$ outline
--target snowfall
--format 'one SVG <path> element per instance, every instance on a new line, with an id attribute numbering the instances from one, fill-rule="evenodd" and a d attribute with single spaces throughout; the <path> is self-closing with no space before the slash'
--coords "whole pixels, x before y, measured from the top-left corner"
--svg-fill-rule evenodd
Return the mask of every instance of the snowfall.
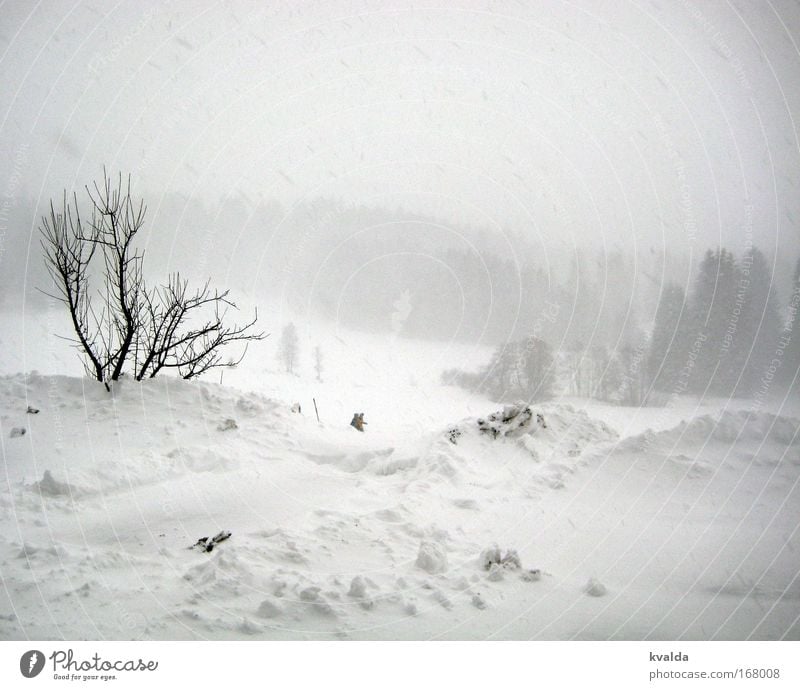
<path id="1" fill-rule="evenodd" d="M 515 409 L 440 383 L 443 369 L 479 367 L 490 355 L 488 347 L 424 342 L 297 323 L 301 338 L 298 371 L 286 374 L 276 357 L 276 336 L 252 345 L 243 364 L 194 382 L 166 376 L 140 383 L 124 378 L 110 392 L 82 375 L 75 353 L 52 333 L 68 334 L 50 311 L 44 317 L 3 315 L 0 423 L 3 486 L 0 492 L 0 639 L 800 639 L 800 535 L 800 449 L 798 409 L 781 402 L 675 400 L 665 407 L 624 408 L 564 397 Z M 321 382 L 314 375 L 311 353 L 316 344 L 324 354 Z M 232 534 L 209 551 L 192 546 L 221 532 Z M 354 412 L 365 412 L 365 433 L 348 425 Z"/>

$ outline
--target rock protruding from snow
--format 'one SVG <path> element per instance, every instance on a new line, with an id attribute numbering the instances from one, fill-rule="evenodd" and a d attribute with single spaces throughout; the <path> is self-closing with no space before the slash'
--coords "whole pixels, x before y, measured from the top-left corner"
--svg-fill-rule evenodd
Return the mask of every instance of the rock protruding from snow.
<path id="1" fill-rule="evenodd" d="M 445 572 L 448 566 L 446 552 L 443 546 L 437 542 L 429 541 L 422 541 L 420 545 L 416 563 L 417 567 L 431 574 L 435 574 Z"/>
<path id="2" fill-rule="evenodd" d="M 230 538 L 232 533 L 228 531 L 223 530 L 211 538 L 207 537 L 202 537 L 193 545 L 190 548 L 196 549 L 205 552 L 210 552 L 214 549 L 216 545 Z"/>
<path id="3" fill-rule="evenodd" d="M 49 470 L 45 470 L 43 479 L 33 485 L 42 495 L 53 496 L 71 495 L 73 491 L 69 484 L 57 481 L 54 478 Z"/>
<path id="4" fill-rule="evenodd" d="M 506 569 L 519 569 L 522 567 L 520 558 L 516 550 L 512 549 L 508 549 L 503 556 L 500 548 L 494 545 L 482 551 L 480 558 L 481 565 L 484 570 L 491 571 L 494 565 Z"/>
<path id="5" fill-rule="evenodd" d="M 496 563 L 492 563 L 490 567 L 488 577 L 489 581 L 498 582 L 504 579 L 505 575 L 505 571 L 503 567 Z"/>
<path id="6" fill-rule="evenodd" d="M 479 431 L 494 438 L 519 436 L 536 428 L 548 428 L 542 414 L 534 414 L 530 407 L 522 402 L 511 405 L 506 405 L 502 411 L 494 412 L 487 417 L 478 419 L 477 423 Z"/>
<path id="7" fill-rule="evenodd" d="M 500 563 L 501 559 L 501 549 L 497 546 L 491 546 L 483 551 L 480 556 L 481 567 L 485 570 L 489 570 L 494 563 Z"/>
<path id="8" fill-rule="evenodd" d="M 516 549 L 507 549 L 504 554 L 498 546 L 492 545 L 483 551 L 478 559 L 483 570 L 488 571 L 488 580 L 494 582 L 502 581 L 509 571 L 520 572 L 520 579 L 526 582 L 534 582 L 541 579 L 541 571 L 537 569 L 523 569 L 521 560 Z"/>

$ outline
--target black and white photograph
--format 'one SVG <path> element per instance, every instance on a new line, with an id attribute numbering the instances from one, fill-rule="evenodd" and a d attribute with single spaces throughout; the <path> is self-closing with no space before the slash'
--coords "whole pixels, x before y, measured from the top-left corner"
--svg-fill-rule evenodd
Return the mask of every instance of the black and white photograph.
<path id="1" fill-rule="evenodd" d="M 127 642 L 144 663 L 166 642 L 393 642 L 560 642 L 646 642 L 676 669 L 689 642 L 800 643 L 800 4 L 791 0 L 425 0 L 171 0 L 7 0 L 0 4 L 0 642 L 13 658 L 0 672 L 25 687 L 34 674 L 66 680 L 106 668 L 66 642 Z M 772 665 L 750 679 L 786 681 Z"/>

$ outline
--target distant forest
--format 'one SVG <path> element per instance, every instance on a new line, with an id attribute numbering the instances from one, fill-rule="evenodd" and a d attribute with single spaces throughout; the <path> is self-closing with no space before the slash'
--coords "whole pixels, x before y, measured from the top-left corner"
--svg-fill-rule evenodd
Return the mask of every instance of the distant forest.
<path id="1" fill-rule="evenodd" d="M 141 241 L 155 280 L 179 266 L 189 280 L 204 280 L 210 273 L 255 304 L 263 300 L 282 300 L 295 312 L 336 321 L 345 327 L 386 333 L 391 336 L 472 342 L 493 346 L 535 338 L 549 346 L 563 393 L 633 402 L 681 391 L 714 395 L 758 395 L 767 374 L 787 385 L 786 372 L 797 372 L 799 335 L 794 324 L 799 290 L 796 257 L 779 256 L 775 263 L 754 246 L 703 251 L 695 246 L 693 260 L 687 247 L 543 246 L 522 231 L 459 226 L 399 209 L 347 205 L 324 199 L 308 200 L 290 208 L 241 196 L 206 203 L 173 193 L 150 199 Z M 47 209 L 23 202 L 7 211 L 10 232 L 5 241 L 6 256 L 28 256 L 27 263 L 5 264 L 0 279 L 2 306 L 10 309 L 23 298 L 33 307 L 43 299 L 35 288 L 48 284 L 38 241 L 39 218 Z M 782 376 L 770 371 L 777 351 Z"/>

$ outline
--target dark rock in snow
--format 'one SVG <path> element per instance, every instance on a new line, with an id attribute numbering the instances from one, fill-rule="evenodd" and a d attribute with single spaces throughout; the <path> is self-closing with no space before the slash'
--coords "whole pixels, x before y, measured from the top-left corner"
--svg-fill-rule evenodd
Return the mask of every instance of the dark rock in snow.
<path id="1" fill-rule="evenodd" d="M 494 438 L 501 436 L 515 436 L 529 430 L 534 424 L 534 414 L 529 406 L 522 403 L 507 405 L 500 411 L 493 413 L 486 418 L 477 419 L 478 430 Z M 535 419 L 536 426 L 543 428 L 548 428 L 541 413 L 537 413 Z"/>
<path id="2" fill-rule="evenodd" d="M 217 544 L 230 538 L 232 533 L 228 531 L 223 530 L 211 538 L 207 537 L 200 538 L 196 543 L 188 548 L 195 549 L 206 552 L 211 552 Z"/>
<path id="3" fill-rule="evenodd" d="M 238 429 L 238 425 L 235 420 L 231 418 L 227 418 L 220 423 L 217 428 L 218 431 L 226 431 Z"/>

